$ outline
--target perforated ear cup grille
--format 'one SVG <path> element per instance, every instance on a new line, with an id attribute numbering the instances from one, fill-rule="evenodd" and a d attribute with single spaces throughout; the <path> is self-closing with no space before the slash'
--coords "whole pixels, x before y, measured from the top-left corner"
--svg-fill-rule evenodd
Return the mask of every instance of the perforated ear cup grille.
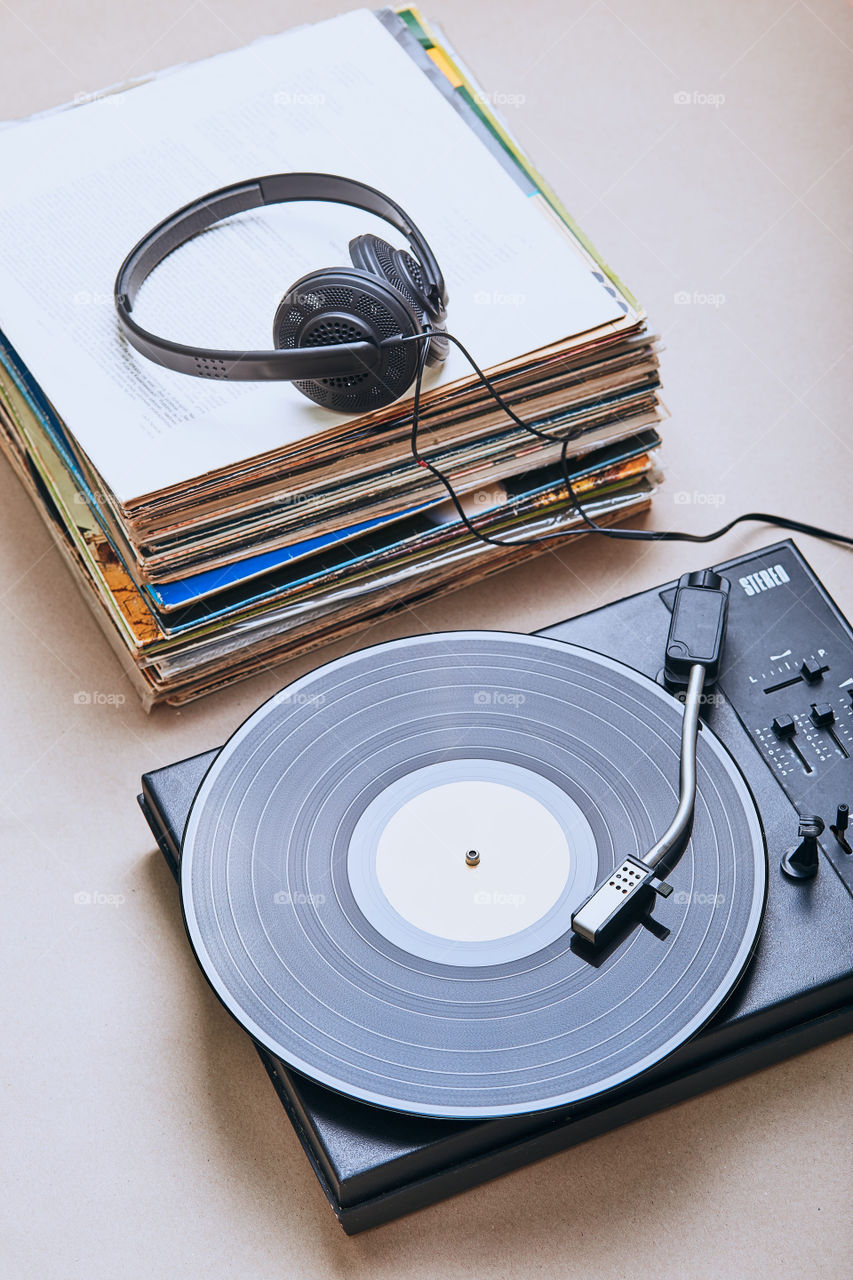
<path id="1" fill-rule="evenodd" d="M 433 327 L 439 335 L 443 330 L 443 309 L 439 314 L 427 304 L 425 280 L 418 260 L 404 250 L 394 250 L 392 260 L 398 278 L 404 282 L 411 295 L 416 297 L 419 315 L 430 320 Z M 430 366 L 441 364 L 446 358 L 450 346 L 445 338 L 437 336 L 430 339 L 425 362 Z"/>
<path id="2" fill-rule="evenodd" d="M 410 309 L 388 286 L 378 279 L 351 270 L 316 272 L 295 284 L 279 305 L 274 322 L 274 344 L 280 348 L 327 346 L 364 340 L 379 343 L 386 338 L 419 332 Z M 294 381 L 293 385 L 309 398 L 327 408 L 351 413 L 367 412 L 390 403 L 406 391 L 414 378 L 417 361 L 416 344 L 399 344 L 383 347 L 379 366 L 361 372 Z"/>
<path id="3" fill-rule="evenodd" d="M 353 239 L 350 243 L 350 256 L 355 266 L 385 280 L 394 287 L 412 308 L 420 320 L 428 309 L 423 286 L 423 275 L 416 260 L 405 251 L 396 249 L 379 237 L 368 233 Z M 404 264 L 401 271 L 400 262 Z M 409 263 L 414 269 L 410 270 Z"/>
<path id="4" fill-rule="evenodd" d="M 373 248 L 384 278 L 396 288 L 418 314 L 422 314 L 423 307 L 397 268 L 394 258 L 394 252 L 391 246 L 381 238 L 373 237 Z"/>
<path id="5" fill-rule="evenodd" d="M 407 266 L 415 283 L 422 292 L 425 292 L 425 283 L 421 267 L 417 260 L 409 253 L 402 251 Z"/>
<path id="6" fill-rule="evenodd" d="M 322 313 L 321 318 L 309 323 L 301 332 L 299 346 L 324 346 L 359 341 L 365 338 L 364 329 L 343 318 L 335 316 L 324 318 L 326 313 Z M 329 388 L 340 390 L 355 387 L 366 381 L 369 376 L 369 370 L 364 373 L 324 377 L 316 380 Z M 302 389 L 302 383 L 295 383 L 298 387 Z"/>
<path id="7" fill-rule="evenodd" d="M 364 337 L 363 330 L 348 322 L 336 318 L 328 321 L 322 320 L 316 322 L 302 334 L 301 345 L 306 346 L 315 346 L 359 341 Z"/>
<path id="8" fill-rule="evenodd" d="M 418 261 L 405 250 L 392 248 L 385 240 L 370 234 L 364 234 L 353 239 L 349 245 L 351 259 L 356 267 L 387 281 L 406 302 L 421 325 L 428 319 L 431 325 L 438 330 L 443 329 L 444 309 L 438 308 L 428 299 L 423 271 Z M 449 345 L 446 339 L 434 338 L 428 342 L 425 362 L 429 365 L 441 364 L 447 356 Z"/>
<path id="9" fill-rule="evenodd" d="M 384 305 L 361 291 L 356 291 L 351 305 L 358 314 L 365 317 L 382 337 L 389 337 L 401 332 L 401 325 L 395 321 L 393 316 Z"/>

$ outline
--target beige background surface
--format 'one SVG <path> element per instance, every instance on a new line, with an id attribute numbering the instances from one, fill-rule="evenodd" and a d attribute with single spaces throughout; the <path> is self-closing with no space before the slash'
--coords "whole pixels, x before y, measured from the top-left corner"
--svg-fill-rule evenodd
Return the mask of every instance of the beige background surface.
<path id="1" fill-rule="evenodd" d="M 256 704 L 309 664 L 300 662 L 183 712 L 141 713 L 29 502 L 5 466 L 0 466 L 0 584 L 3 674 L 0 804 L 6 868 L 2 898 L 4 1178 L 0 1267 L 3 1277 L 368 1277 L 848 1276 L 850 1272 L 851 1041 L 835 1043 L 362 1237 L 348 1241 L 334 1220 L 249 1042 L 211 996 L 185 945 L 174 886 L 134 805 L 139 772 L 219 743 Z M 572 212 L 644 302 L 664 340 L 666 482 L 656 501 L 655 523 L 701 530 L 748 507 L 798 513 L 853 532 L 850 437 L 853 11 L 835 0 L 680 3 L 676 0 L 530 0 L 522 4 L 431 0 L 426 11 L 441 20 Z M 0 118 L 21 115 L 180 60 L 197 58 L 345 6 L 229 0 L 0 0 Z M 452 626 L 534 628 L 774 538 L 753 526 L 708 549 L 587 542 L 373 630 L 370 640 Z M 799 543 L 848 614 L 853 608 L 852 554 L 805 538 Z M 121 905 L 75 905 L 78 892 L 124 896 Z M 128 696 L 122 705 L 75 703 L 78 692 Z"/>

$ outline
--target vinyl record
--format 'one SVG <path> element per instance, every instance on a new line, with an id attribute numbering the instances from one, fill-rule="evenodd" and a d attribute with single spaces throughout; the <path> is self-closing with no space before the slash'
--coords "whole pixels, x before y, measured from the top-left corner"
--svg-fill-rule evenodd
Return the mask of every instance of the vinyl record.
<path id="1" fill-rule="evenodd" d="M 729 993 L 745 967 L 760 928 L 766 885 L 766 856 L 758 814 L 738 767 L 707 727 L 699 734 L 697 803 L 691 839 L 668 879 L 675 891 L 654 906 L 655 928 L 639 922 L 619 945 L 591 960 L 572 945 L 570 914 L 626 854 L 642 856 L 668 825 L 677 803 L 681 705 L 653 682 L 612 659 L 564 642 L 497 632 L 455 632 L 388 643 L 334 661 L 287 687 L 246 720 L 215 759 L 193 803 L 183 843 L 180 884 L 187 930 L 200 965 L 221 1000 L 257 1041 L 300 1073 L 352 1097 L 391 1109 L 437 1117 L 484 1117 L 526 1113 L 576 1102 L 621 1085 L 664 1058 L 703 1025 Z"/>

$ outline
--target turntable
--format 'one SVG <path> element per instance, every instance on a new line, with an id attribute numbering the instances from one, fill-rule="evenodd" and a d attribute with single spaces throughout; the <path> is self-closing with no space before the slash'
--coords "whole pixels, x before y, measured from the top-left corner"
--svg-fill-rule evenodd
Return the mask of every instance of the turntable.
<path id="1" fill-rule="evenodd" d="M 415 637 L 361 650 L 320 667 L 284 689 L 244 722 L 224 747 L 145 775 L 140 804 L 180 884 L 186 930 L 196 958 L 221 1002 L 251 1035 L 330 1202 L 348 1233 L 370 1227 L 846 1031 L 853 1025 L 853 866 L 846 805 L 853 795 L 853 633 L 794 545 L 789 540 L 528 636 L 497 632 L 457 632 Z"/>

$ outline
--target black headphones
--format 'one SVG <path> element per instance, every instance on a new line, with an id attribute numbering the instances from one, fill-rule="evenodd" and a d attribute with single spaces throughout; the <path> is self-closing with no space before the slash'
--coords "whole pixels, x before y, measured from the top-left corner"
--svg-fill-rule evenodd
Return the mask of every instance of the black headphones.
<path id="1" fill-rule="evenodd" d="M 113 288 L 120 327 L 135 350 L 163 367 L 186 374 L 225 381 L 290 380 L 304 395 L 326 408 L 359 414 L 387 405 L 405 393 L 414 380 L 423 355 L 415 336 L 426 335 L 426 363 L 439 365 L 447 357 L 448 343 L 443 333 L 447 300 L 444 278 L 426 240 L 399 205 L 379 191 L 357 181 L 321 173 L 293 173 L 268 176 L 224 187 L 188 204 L 158 224 L 131 250 L 120 268 Z M 382 218 L 404 236 L 413 252 L 397 249 L 373 234 L 359 235 L 348 244 L 352 267 L 319 269 L 303 277 L 292 286 L 278 306 L 273 323 L 273 351 L 200 350 L 147 332 L 130 315 L 140 286 L 165 257 L 199 233 L 232 215 L 263 206 L 300 201 L 326 201 L 361 209 Z"/>

